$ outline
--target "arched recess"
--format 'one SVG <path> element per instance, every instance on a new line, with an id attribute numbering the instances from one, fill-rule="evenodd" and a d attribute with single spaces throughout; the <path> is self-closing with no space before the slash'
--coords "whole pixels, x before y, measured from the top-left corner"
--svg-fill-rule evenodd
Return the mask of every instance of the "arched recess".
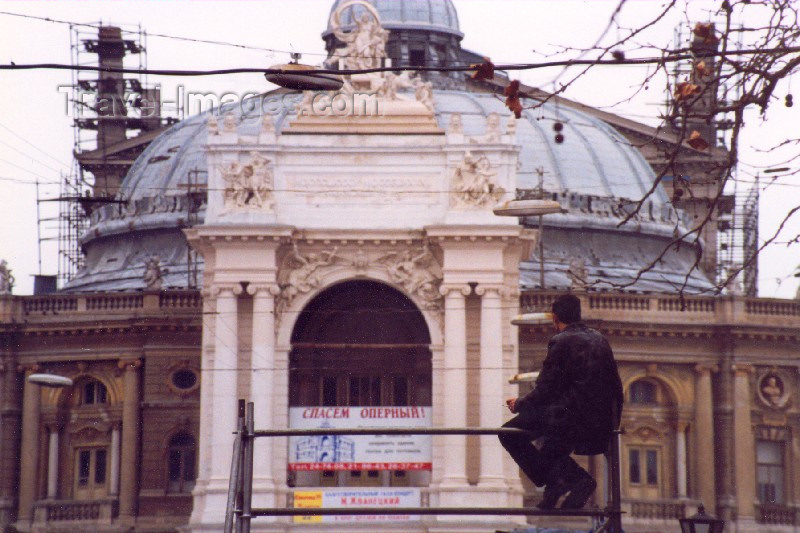
<path id="1" fill-rule="evenodd" d="M 638 373 L 624 380 L 625 406 L 623 412 L 623 427 L 625 431 L 622 441 L 622 478 L 624 495 L 633 500 L 647 500 L 686 497 L 685 481 L 678 481 L 686 472 L 686 457 L 684 425 L 679 419 L 680 396 L 676 391 L 673 383 L 651 373 Z M 679 452 L 678 440 L 684 448 Z M 678 474 L 681 469 L 684 474 Z"/>
<path id="2" fill-rule="evenodd" d="M 310 300 L 298 317 L 292 332 L 289 359 L 289 408 L 326 407 L 417 406 L 430 407 L 432 402 L 431 383 L 432 372 L 431 337 L 425 318 L 415 304 L 401 292 L 383 283 L 367 280 L 348 280 L 329 287 Z M 298 486 L 403 486 L 428 484 L 428 472 L 355 470 L 336 472 L 332 470 L 319 472 L 293 472 L 290 482 Z"/>

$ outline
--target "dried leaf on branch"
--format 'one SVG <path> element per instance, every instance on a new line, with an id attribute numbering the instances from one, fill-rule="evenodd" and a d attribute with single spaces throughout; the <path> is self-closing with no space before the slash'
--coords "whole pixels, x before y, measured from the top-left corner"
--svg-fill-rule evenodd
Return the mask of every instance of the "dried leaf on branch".
<path id="1" fill-rule="evenodd" d="M 518 120 L 521 116 L 523 108 L 519 98 L 519 88 L 520 84 L 519 80 L 512 80 L 504 90 L 504 94 L 506 97 L 505 104 L 514 114 Z"/>
<path id="2" fill-rule="evenodd" d="M 687 144 L 696 150 L 700 151 L 704 151 L 709 148 L 709 144 L 702 136 L 697 130 L 693 130 L 690 134 L 688 139 Z"/>
<path id="3" fill-rule="evenodd" d="M 674 95 L 676 101 L 679 102 L 684 101 L 689 98 L 702 92 L 700 86 L 693 84 L 689 82 L 682 82 L 677 85 Z"/>
<path id="4" fill-rule="evenodd" d="M 488 57 L 484 57 L 484 62 L 479 64 L 471 64 L 469 69 L 473 69 L 476 71 L 472 73 L 471 78 L 477 80 L 490 80 L 494 78 L 494 64 L 490 61 Z"/>
<path id="5" fill-rule="evenodd" d="M 713 23 L 697 23 L 693 30 L 694 35 L 699 38 L 702 39 L 702 43 L 706 45 L 711 45 L 719 42 L 719 40 L 715 33 Z"/>

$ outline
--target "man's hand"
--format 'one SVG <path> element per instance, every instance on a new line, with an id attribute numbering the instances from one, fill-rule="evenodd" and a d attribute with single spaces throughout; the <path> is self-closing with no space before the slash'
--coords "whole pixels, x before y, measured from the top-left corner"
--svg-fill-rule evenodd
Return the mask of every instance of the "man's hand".
<path id="1" fill-rule="evenodd" d="M 515 408 L 517 399 L 515 398 L 511 398 L 506 400 L 506 404 L 508 408 L 512 413 L 516 412 Z"/>

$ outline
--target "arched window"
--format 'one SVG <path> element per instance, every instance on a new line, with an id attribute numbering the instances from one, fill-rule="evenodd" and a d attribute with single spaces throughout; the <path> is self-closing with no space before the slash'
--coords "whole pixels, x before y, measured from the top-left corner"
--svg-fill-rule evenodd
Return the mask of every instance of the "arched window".
<path id="1" fill-rule="evenodd" d="M 107 388 L 102 382 L 93 379 L 84 383 L 82 391 L 81 404 L 86 405 L 104 404 L 107 403 Z"/>
<path id="2" fill-rule="evenodd" d="M 647 380 L 638 380 L 630 385 L 629 392 L 629 400 L 631 404 L 644 405 L 658 405 L 658 389 L 656 384 Z"/>
<path id="3" fill-rule="evenodd" d="M 190 492 L 194 486 L 195 478 L 195 460 L 196 452 L 195 439 L 187 433 L 181 432 L 172 437 L 169 444 L 167 460 L 167 476 L 168 482 L 167 491 L 173 493 L 186 493 Z"/>

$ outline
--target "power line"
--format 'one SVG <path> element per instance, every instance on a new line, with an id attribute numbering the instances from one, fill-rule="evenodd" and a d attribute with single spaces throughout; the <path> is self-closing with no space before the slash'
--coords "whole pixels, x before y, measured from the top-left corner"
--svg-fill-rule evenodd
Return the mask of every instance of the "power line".
<path id="1" fill-rule="evenodd" d="M 18 168 L 23 171 L 33 175 L 46 181 L 44 183 L 55 184 L 59 183 L 59 181 L 52 181 L 52 178 L 48 178 L 10 161 L 0 158 L 0 161 Z"/>
<path id="2" fill-rule="evenodd" d="M 203 70 L 150 69 L 118 68 L 61 64 L 57 63 L 37 63 L 33 64 L 1 64 L 0 70 L 64 70 L 149 75 L 178 76 L 187 77 L 249 73 L 271 74 L 297 73 L 283 69 L 243 67 L 238 68 Z M 556 67 L 589 66 L 610 66 L 656 64 L 661 64 L 694 59 L 694 54 L 677 51 L 668 55 L 618 60 L 565 60 L 536 63 L 506 64 L 494 64 L 495 70 L 517 71 Z M 405 71 L 428 72 L 458 72 L 477 71 L 474 64 L 464 65 L 427 67 L 423 66 L 396 66 L 361 69 L 330 69 L 326 68 L 303 70 L 303 74 L 321 74 L 346 75 Z M 744 50 L 718 51 L 707 55 L 720 57 L 765 54 L 787 55 L 793 53 L 800 52 L 800 46 L 794 47 L 765 48 Z"/>
<path id="3" fill-rule="evenodd" d="M 0 144 L 7 146 L 11 149 L 20 154 L 31 159 L 31 161 L 40 165 L 48 169 L 56 172 L 61 173 L 63 169 L 58 169 L 44 163 L 27 153 L 20 150 L 16 148 L 12 145 L 4 141 L 0 140 Z"/>
<path id="4" fill-rule="evenodd" d="M 0 128 L 4 129 L 36 150 L 56 162 L 63 166 L 69 167 L 71 166 L 57 159 L 23 137 L 10 128 L 1 123 L 0 124 Z"/>

